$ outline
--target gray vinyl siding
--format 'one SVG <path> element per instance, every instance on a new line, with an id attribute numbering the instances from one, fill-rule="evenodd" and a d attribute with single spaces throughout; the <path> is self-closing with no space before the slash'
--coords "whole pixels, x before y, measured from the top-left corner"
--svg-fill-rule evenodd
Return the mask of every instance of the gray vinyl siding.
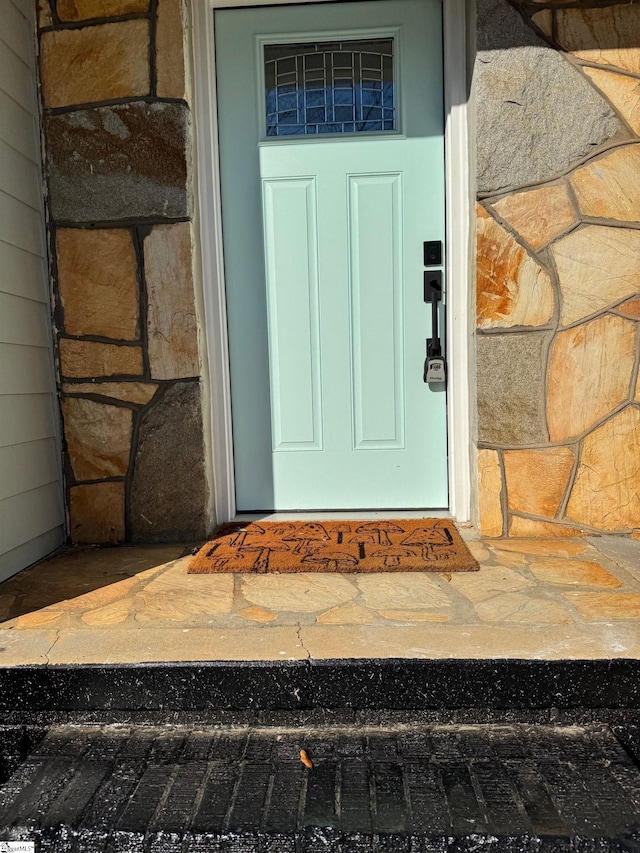
<path id="1" fill-rule="evenodd" d="M 37 119 L 35 57 L 32 33 L 35 3 L 30 0 L 0 0 L 0 581 L 55 550 L 64 541 L 65 521 L 60 460 L 59 426 L 52 357 Z"/>

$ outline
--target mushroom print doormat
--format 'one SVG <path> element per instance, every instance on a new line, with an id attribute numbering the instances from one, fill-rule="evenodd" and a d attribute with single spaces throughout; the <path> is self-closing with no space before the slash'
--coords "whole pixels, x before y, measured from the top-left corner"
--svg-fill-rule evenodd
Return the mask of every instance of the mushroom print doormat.
<path id="1" fill-rule="evenodd" d="M 188 573 L 225 573 L 229 572 L 278 573 L 305 572 L 405 572 L 410 571 L 435 572 L 476 571 L 479 567 L 451 521 L 439 519 L 412 519 L 408 520 L 339 521 L 329 522 L 233 522 L 221 525 L 213 539 L 204 544 L 193 557 L 188 569 Z"/>

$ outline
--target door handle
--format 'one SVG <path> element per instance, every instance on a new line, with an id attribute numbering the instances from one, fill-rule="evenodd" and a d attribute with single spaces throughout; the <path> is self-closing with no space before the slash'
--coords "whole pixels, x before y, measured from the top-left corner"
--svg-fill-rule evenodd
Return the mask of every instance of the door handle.
<path id="1" fill-rule="evenodd" d="M 442 346 L 439 331 L 439 303 L 442 298 L 442 272 L 438 270 L 424 272 L 424 302 L 431 305 L 432 317 L 432 336 L 426 340 L 426 357 L 424 365 L 423 378 L 425 383 L 441 384 L 446 382 L 446 363 L 442 353 Z"/>

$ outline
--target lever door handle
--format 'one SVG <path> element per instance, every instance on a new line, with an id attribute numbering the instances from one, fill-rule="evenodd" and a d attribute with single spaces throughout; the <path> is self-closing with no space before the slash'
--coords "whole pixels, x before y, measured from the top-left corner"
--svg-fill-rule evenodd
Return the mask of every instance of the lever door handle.
<path id="1" fill-rule="evenodd" d="M 428 341 L 427 355 L 441 357 L 442 351 L 438 327 L 439 323 L 438 312 L 438 304 L 442 298 L 442 273 L 440 270 L 424 272 L 424 301 L 431 304 L 432 314 L 432 336 Z"/>
<path id="2" fill-rule="evenodd" d="M 432 314 L 432 337 L 426 340 L 426 358 L 424 366 L 423 378 L 425 383 L 436 383 L 440 384 L 446 382 L 446 367 L 444 358 L 442 354 L 442 346 L 438 328 L 439 322 L 439 303 L 442 298 L 442 272 L 438 270 L 424 272 L 424 301 L 431 304 Z"/>

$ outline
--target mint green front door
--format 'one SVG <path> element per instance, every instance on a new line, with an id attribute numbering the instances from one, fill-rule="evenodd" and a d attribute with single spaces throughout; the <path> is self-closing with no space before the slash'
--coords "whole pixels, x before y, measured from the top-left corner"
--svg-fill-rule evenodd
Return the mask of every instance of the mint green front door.
<path id="1" fill-rule="evenodd" d="M 441 21 L 441 0 L 371 0 L 360 2 L 222 10 L 215 12 L 216 56 L 224 244 L 237 510 L 402 509 L 447 507 L 446 393 L 423 382 L 426 337 L 431 337 L 430 308 L 423 301 L 423 242 L 444 240 L 444 170 Z"/>

